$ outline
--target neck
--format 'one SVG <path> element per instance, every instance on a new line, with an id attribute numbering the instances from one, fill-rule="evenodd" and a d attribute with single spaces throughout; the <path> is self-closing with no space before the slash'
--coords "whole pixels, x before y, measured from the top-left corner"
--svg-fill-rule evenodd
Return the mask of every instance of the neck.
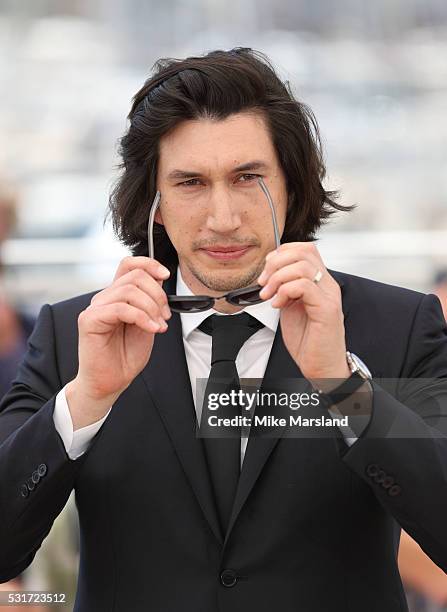
<path id="1" fill-rule="evenodd" d="M 243 306 L 236 306 L 231 304 L 224 299 L 216 300 L 216 301 L 214 305 L 214 309 L 219 312 L 225 314 L 233 314 L 239 312 L 243 310 Z"/>
<path id="2" fill-rule="evenodd" d="M 184 282 L 194 295 L 209 295 L 218 298 L 222 293 L 209 288 L 199 281 L 194 275 L 189 272 L 189 270 L 180 264 L 180 271 Z M 231 304 L 224 298 L 216 300 L 213 307 L 217 312 L 224 314 L 233 314 L 242 311 L 244 307 Z"/>

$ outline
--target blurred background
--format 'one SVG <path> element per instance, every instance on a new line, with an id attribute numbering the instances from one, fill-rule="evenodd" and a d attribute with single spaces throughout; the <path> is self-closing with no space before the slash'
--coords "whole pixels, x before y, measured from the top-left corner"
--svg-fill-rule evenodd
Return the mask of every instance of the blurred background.
<path id="1" fill-rule="evenodd" d="M 313 109 L 320 125 L 328 170 L 327 187 L 341 190 L 340 203 L 359 205 L 352 214 L 340 214 L 320 233 L 318 246 L 328 267 L 427 292 L 436 291 L 447 305 L 447 196 L 447 3 L 443 0 L 257 0 L 57 0 L 0 0 L 0 212 L 3 205 L 3 229 L 0 215 L 0 259 L 2 266 L 0 297 L 21 312 L 24 324 L 45 304 L 104 287 L 111 282 L 117 263 L 127 252 L 113 237 L 110 225 L 103 226 L 110 188 L 116 178 L 117 140 L 125 130 L 131 98 L 150 74 L 151 65 L 160 57 L 182 57 L 219 48 L 250 46 L 266 53 L 298 97 Z M 65 567 L 70 590 L 76 579 L 76 520 L 72 499 L 64 521 L 73 527 L 73 556 L 67 555 L 66 544 L 33 565 L 26 578 L 28 585 L 56 584 Z M 413 611 L 428 607 L 413 594 Z"/>

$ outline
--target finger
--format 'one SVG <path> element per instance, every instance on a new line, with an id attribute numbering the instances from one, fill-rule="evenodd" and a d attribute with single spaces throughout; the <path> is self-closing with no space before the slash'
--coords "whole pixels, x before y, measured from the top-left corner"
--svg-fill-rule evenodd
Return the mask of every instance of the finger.
<path id="1" fill-rule="evenodd" d="M 308 261 L 302 260 L 301 261 L 286 265 L 278 270 L 272 273 L 263 289 L 260 293 L 260 297 L 266 300 L 276 294 L 281 284 L 301 278 L 307 278 L 311 280 L 315 274 L 315 266 Z"/>
<path id="2" fill-rule="evenodd" d="M 312 280 L 305 278 L 303 278 L 282 284 L 279 288 L 277 293 L 271 305 L 276 308 L 282 308 L 287 305 L 289 301 L 301 300 L 306 307 L 313 308 L 321 308 L 323 302 L 326 298 L 325 296 Z"/>
<path id="3" fill-rule="evenodd" d="M 148 316 L 146 312 L 124 302 L 116 302 L 112 304 L 106 304 L 95 306 L 91 305 L 80 314 L 78 319 L 80 327 L 86 332 L 95 333 L 109 333 L 111 328 L 123 323 L 131 325 L 135 325 L 145 331 L 153 334 L 161 330 L 160 325 Z"/>
<path id="4" fill-rule="evenodd" d="M 275 253 L 284 251 L 291 248 L 296 248 L 297 246 L 313 244 L 309 242 L 297 241 L 291 241 L 293 242 L 289 242 L 281 244 L 271 252 L 272 254 Z M 269 253 L 266 258 L 269 258 L 270 254 L 270 253 Z"/>
<path id="5" fill-rule="evenodd" d="M 294 248 L 290 248 L 275 252 L 272 252 L 271 256 L 266 261 L 264 269 L 257 281 L 260 285 L 265 285 L 268 281 L 271 275 L 279 269 L 289 264 L 300 261 L 308 261 L 314 266 L 313 277 L 319 268 L 324 273 L 326 269 L 320 257 L 315 255 L 314 249 L 307 247 L 302 244 Z"/>
<path id="6" fill-rule="evenodd" d="M 114 281 L 122 276 L 135 269 L 141 269 L 146 271 L 151 276 L 157 279 L 164 279 L 168 278 L 170 273 L 168 269 L 155 259 L 143 256 L 128 256 L 121 261 L 115 274 Z"/>
<path id="7" fill-rule="evenodd" d="M 165 319 L 169 319 L 171 314 L 166 293 L 160 284 L 160 282 L 155 279 L 145 270 L 138 268 L 131 271 L 114 281 L 111 287 L 129 284 L 133 284 L 141 289 L 157 302 Z"/>
<path id="8" fill-rule="evenodd" d="M 280 246 L 267 254 L 266 260 L 269 260 L 272 256 L 277 254 L 282 253 L 291 249 L 301 249 L 305 252 L 309 252 L 314 254 L 320 257 L 319 252 L 314 242 L 306 241 L 294 241 L 281 244 Z"/>
<path id="9" fill-rule="evenodd" d="M 118 286 L 112 286 L 92 298 L 91 305 L 96 306 L 124 302 L 144 311 L 152 319 L 157 322 L 162 326 L 166 325 L 163 317 L 162 312 L 159 306 L 152 297 L 134 285 L 128 284 Z"/>

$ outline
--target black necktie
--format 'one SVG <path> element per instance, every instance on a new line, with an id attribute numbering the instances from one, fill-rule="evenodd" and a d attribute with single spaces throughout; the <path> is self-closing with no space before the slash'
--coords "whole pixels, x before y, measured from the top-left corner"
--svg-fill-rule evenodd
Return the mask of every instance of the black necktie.
<path id="1" fill-rule="evenodd" d="M 208 409 L 208 400 L 211 393 L 230 393 L 233 389 L 237 392 L 241 387 L 235 361 L 242 346 L 247 339 L 264 325 L 246 312 L 236 315 L 212 315 L 199 325 L 199 329 L 212 336 L 211 369 L 204 396 L 200 429 L 210 473 L 223 532 L 225 533 L 230 516 L 240 472 L 240 427 L 213 427 L 208 424 L 208 417 L 212 415 L 228 418 L 240 416 L 240 406 L 231 404 L 213 412 Z"/>

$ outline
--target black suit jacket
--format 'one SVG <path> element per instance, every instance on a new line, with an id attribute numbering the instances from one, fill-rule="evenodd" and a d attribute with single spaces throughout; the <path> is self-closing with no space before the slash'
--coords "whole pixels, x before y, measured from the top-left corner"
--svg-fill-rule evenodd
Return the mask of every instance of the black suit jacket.
<path id="1" fill-rule="evenodd" d="M 442 569 L 447 569 L 447 441 L 445 419 L 447 400 L 447 331 L 438 298 L 346 274 L 331 272 L 342 287 L 347 347 L 363 359 L 374 375 L 396 379 L 395 394 L 382 390 L 375 381 L 372 420 L 362 436 L 350 449 L 338 435 L 321 438 L 250 438 L 227 533 L 220 532 L 201 441 L 195 437 L 195 412 L 182 340 L 179 314 L 173 314 L 166 334 L 157 335 L 150 361 L 114 405 L 110 414 L 83 457 L 70 461 L 52 420 L 56 393 L 77 374 L 77 317 L 89 304 L 93 293 L 42 307 L 25 356 L 13 385 L 0 406 L 0 582 L 12 578 L 28 566 L 74 487 L 80 520 L 81 554 L 75 610 L 86 612 L 119 611 L 208 612 L 335 611 L 391 612 L 407 610 L 396 561 L 400 524 Z M 278 328 L 264 378 L 298 378 L 302 375 L 285 348 Z M 391 431 L 407 431 L 411 437 L 396 439 L 385 435 Z M 174 276 L 163 285 L 171 293 L 176 285 Z"/>

